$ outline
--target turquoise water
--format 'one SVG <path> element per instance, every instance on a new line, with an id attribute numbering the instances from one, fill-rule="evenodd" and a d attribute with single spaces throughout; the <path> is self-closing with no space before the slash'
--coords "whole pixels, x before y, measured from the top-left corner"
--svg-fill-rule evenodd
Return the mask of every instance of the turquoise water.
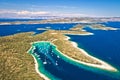
<path id="1" fill-rule="evenodd" d="M 119 73 L 120 74 L 119 72 L 111 72 L 95 68 L 86 66 L 86 65 L 81 64 L 73 61 L 69 59 L 63 55 L 62 54 L 59 50 L 57 50 L 56 46 L 52 44 L 49 42 L 45 42 L 41 41 L 43 42 L 37 42 L 32 44 L 32 48 L 29 50 L 29 54 L 30 52 L 36 59 L 39 65 L 40 66 L 39 71 L 49 77 L 50 79 L 55 80 L 60 80 L 58 79 L 67 80 L 75 80 L 73 79 L 78 80 L 80 80 L 81 77 L 77 74 L 80 74 L 81 72 L 81 68 L 83 72 L 84 71 L 83 69 L 89 70 L 88 71 L 88 72 L 91 71 L 95 73 L 100 73 L 97 75 L 101 75 L 101 74 L 111 77 L 109 76 L 114 75 L 110 78 L 115 77 L 113 78 L 118 78 L 119 75 L 120 77 Z M 96 79 L 98 80 L 103 79 L 103 75 L 102 78 Z M 67 76 L 72 76 L 68 78 Z M 74 70 L 74 72 L 71 71 Z"/>

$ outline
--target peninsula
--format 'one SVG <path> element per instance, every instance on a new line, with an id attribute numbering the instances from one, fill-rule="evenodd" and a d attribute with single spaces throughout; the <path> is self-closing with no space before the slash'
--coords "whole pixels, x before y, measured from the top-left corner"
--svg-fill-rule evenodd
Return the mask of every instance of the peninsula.
<path id="1" fill-rule="evenodd" d="M 54 45 L 55 45 L 57 49 L 61 54 L 62 56 L 71 60 L 77 63 L 96 68 L 112 72 L 117 72 L 117 69 L 106 63 L 105 62 L 94 57 L 89 55 L 89 54 L 82 49 L 78 48 L 76 44 L 73 42 L 69 41 L 67 36 L 64 36 L 61 32 L 53 30 L 49 30 L 45 32 L 44 33 L 32 36 L 33 33 L 29 32 L 30 33 L 22 33 L 9 36 L 3 37 L 0 38 L 0 47 L 1 45 L 0 52 L 1 52 L 0 57 L 1 58 L 0 63 L 1 63 L 0 66 L 5 66 L 1 68 L 0 67 L 0 71 L 2 71 L 2 74 L 0 74 L 2 80 L 7 79 L 36 79 L 40 80 L 46 77 L 42 76 L 43 74 L 39 76 L 36 72 L 34 68 L 35 68 L 34 65 L 35 63 L 33 57 L 27 53 L 27 52 L 31 46 L 30 42 L 31 43 L 41 41 L 45 41 L 49 42 Z"/>
<path id="2" fill-rule="evenodd" d="M 41 41 L 46 41 L 51 43 L 56 46 L 59 51 L 60 51 L 62 55 L 67 56 L 65 57 L 75 61 L 76 62 L 78 62 L 85 65 L 94 67 L 110 71 L 116 72 L 118 70 L 112 67 L 112 66 L 108 64 L 103 61 L 91 56 L 86 52 L 82 49 L 78 48 L 76 43 L 69 41 L 67 36 L 65 36 L 61 33 L 54 30 L 50 30 L 48 31 L 47 31 L 39 35 L 36 35 L 37 38 L 37 36 L 42 37 L 38 40 Z"/>

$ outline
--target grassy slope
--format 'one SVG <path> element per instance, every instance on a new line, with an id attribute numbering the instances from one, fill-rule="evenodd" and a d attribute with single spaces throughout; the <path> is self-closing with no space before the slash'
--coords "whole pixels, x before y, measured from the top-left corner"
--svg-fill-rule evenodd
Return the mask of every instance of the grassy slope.
<path id="1" fill-rule="evenodd" d="M 78 50 L 79 49 L 74 48 L 68 40 L 64 40 L 66 39 L 66 36 L 65 36 L 60 33 L 53 30 L 54 31 L 47 31 L 43 33 L 38 35 L 32 36 L 33 33 L 22 33 L 10 36 L 2 37 L 0 37 L 0 80 L 40 80 L 44 79 L 42 78 L 36 73 L 35 68 L 34 61 L 31 55 L 27 53 L 27 52 L 31 46 L 30 42 L 43 41 L 50 41 L 54 43 L 61 52 L 75 59 L 83 61 L 89 63 L 100 64 L 100 63 L 94 60 L 89 57 L 87 57 Z M 54 34 L 55 33 L 57 34 Z"/>
<path id="2" fill-rule="evenodd" d="M 31 47 L 30 42 L 32 42 L 32 40 L 35 40 L 31 37 L 31 33 L 27 33 L 22 34 L 19 34 L 11 36 L 3 37 L 0 38 L 0 80 L 43 80 L 36 72 L 35 70 L 34 61 L 31 55 L 28 54 L 27 51 L 30 47 L 30 45 Z"/>

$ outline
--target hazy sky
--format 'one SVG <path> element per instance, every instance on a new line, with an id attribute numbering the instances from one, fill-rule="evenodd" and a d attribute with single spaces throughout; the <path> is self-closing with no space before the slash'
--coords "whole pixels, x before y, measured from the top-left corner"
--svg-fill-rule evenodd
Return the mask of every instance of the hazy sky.
<path id="1" fill-rule="evenodd" d="M 77 16 L 81 17 L 90 16 L 88 17 L 94 16 L 92 17 L 96 16 L 100 17 L 101 16 L 105 16 L 109 17 L 114 16 L 118 16 L 116 17 L 120 16 L 120 0 L 0 0 L 0 17 L 21 17 L 38 16 L 44 16 L 48 15 L 49 17 L 49 15 L 60 16 Z"/>

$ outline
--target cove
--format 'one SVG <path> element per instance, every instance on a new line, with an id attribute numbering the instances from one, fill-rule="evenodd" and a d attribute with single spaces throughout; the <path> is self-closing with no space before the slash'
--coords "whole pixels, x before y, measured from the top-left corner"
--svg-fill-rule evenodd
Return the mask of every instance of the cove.
<path id="1" fill-rule="evenodd" d="M 95 68 L 81 64 L 73 61 L 66 57 L 59 51 L 55 45 L 49 42 L 45 41 L 39 41 L 41 42 L 36 42 L 32 43 L 32 46 L 28 52 L 36 59 L 39 67 L 38 68 L 39 72 L 43 74 L 49 78 L 49 79 L 56 80 L 69 80 L 67 79 L 71 80 L 75 80 L 73 79 L 78 80 L 82 79 L 86 80 L 89 79 L 94 79 L 92 78 L 99 80 L 104 79 L 109 80 L 115 77 L 119 76 L 119 74 L 118 73 L 110 72 L 96 68 Z M 108 76 L 106 78 L 106 75 L 110 75 Z M 85 76 L 87 75 L 87 79 Z M 90 76 L 92 75 L 96 75 L 94 76 Z M 113 75 L 112 76 L 112 77 L 109 76 Z M 99 74 L 94 74 L 97 73 Z M 86 75 L 84 75 L 85 73 Z M 79 76 L 80 74 L 80 78 Z M 115 80 L 117 80 L 116 78 Z M 81 74 L 82 73 L 84 74 Z M 90 74 L 91 72 L 91 75 Z"/>

